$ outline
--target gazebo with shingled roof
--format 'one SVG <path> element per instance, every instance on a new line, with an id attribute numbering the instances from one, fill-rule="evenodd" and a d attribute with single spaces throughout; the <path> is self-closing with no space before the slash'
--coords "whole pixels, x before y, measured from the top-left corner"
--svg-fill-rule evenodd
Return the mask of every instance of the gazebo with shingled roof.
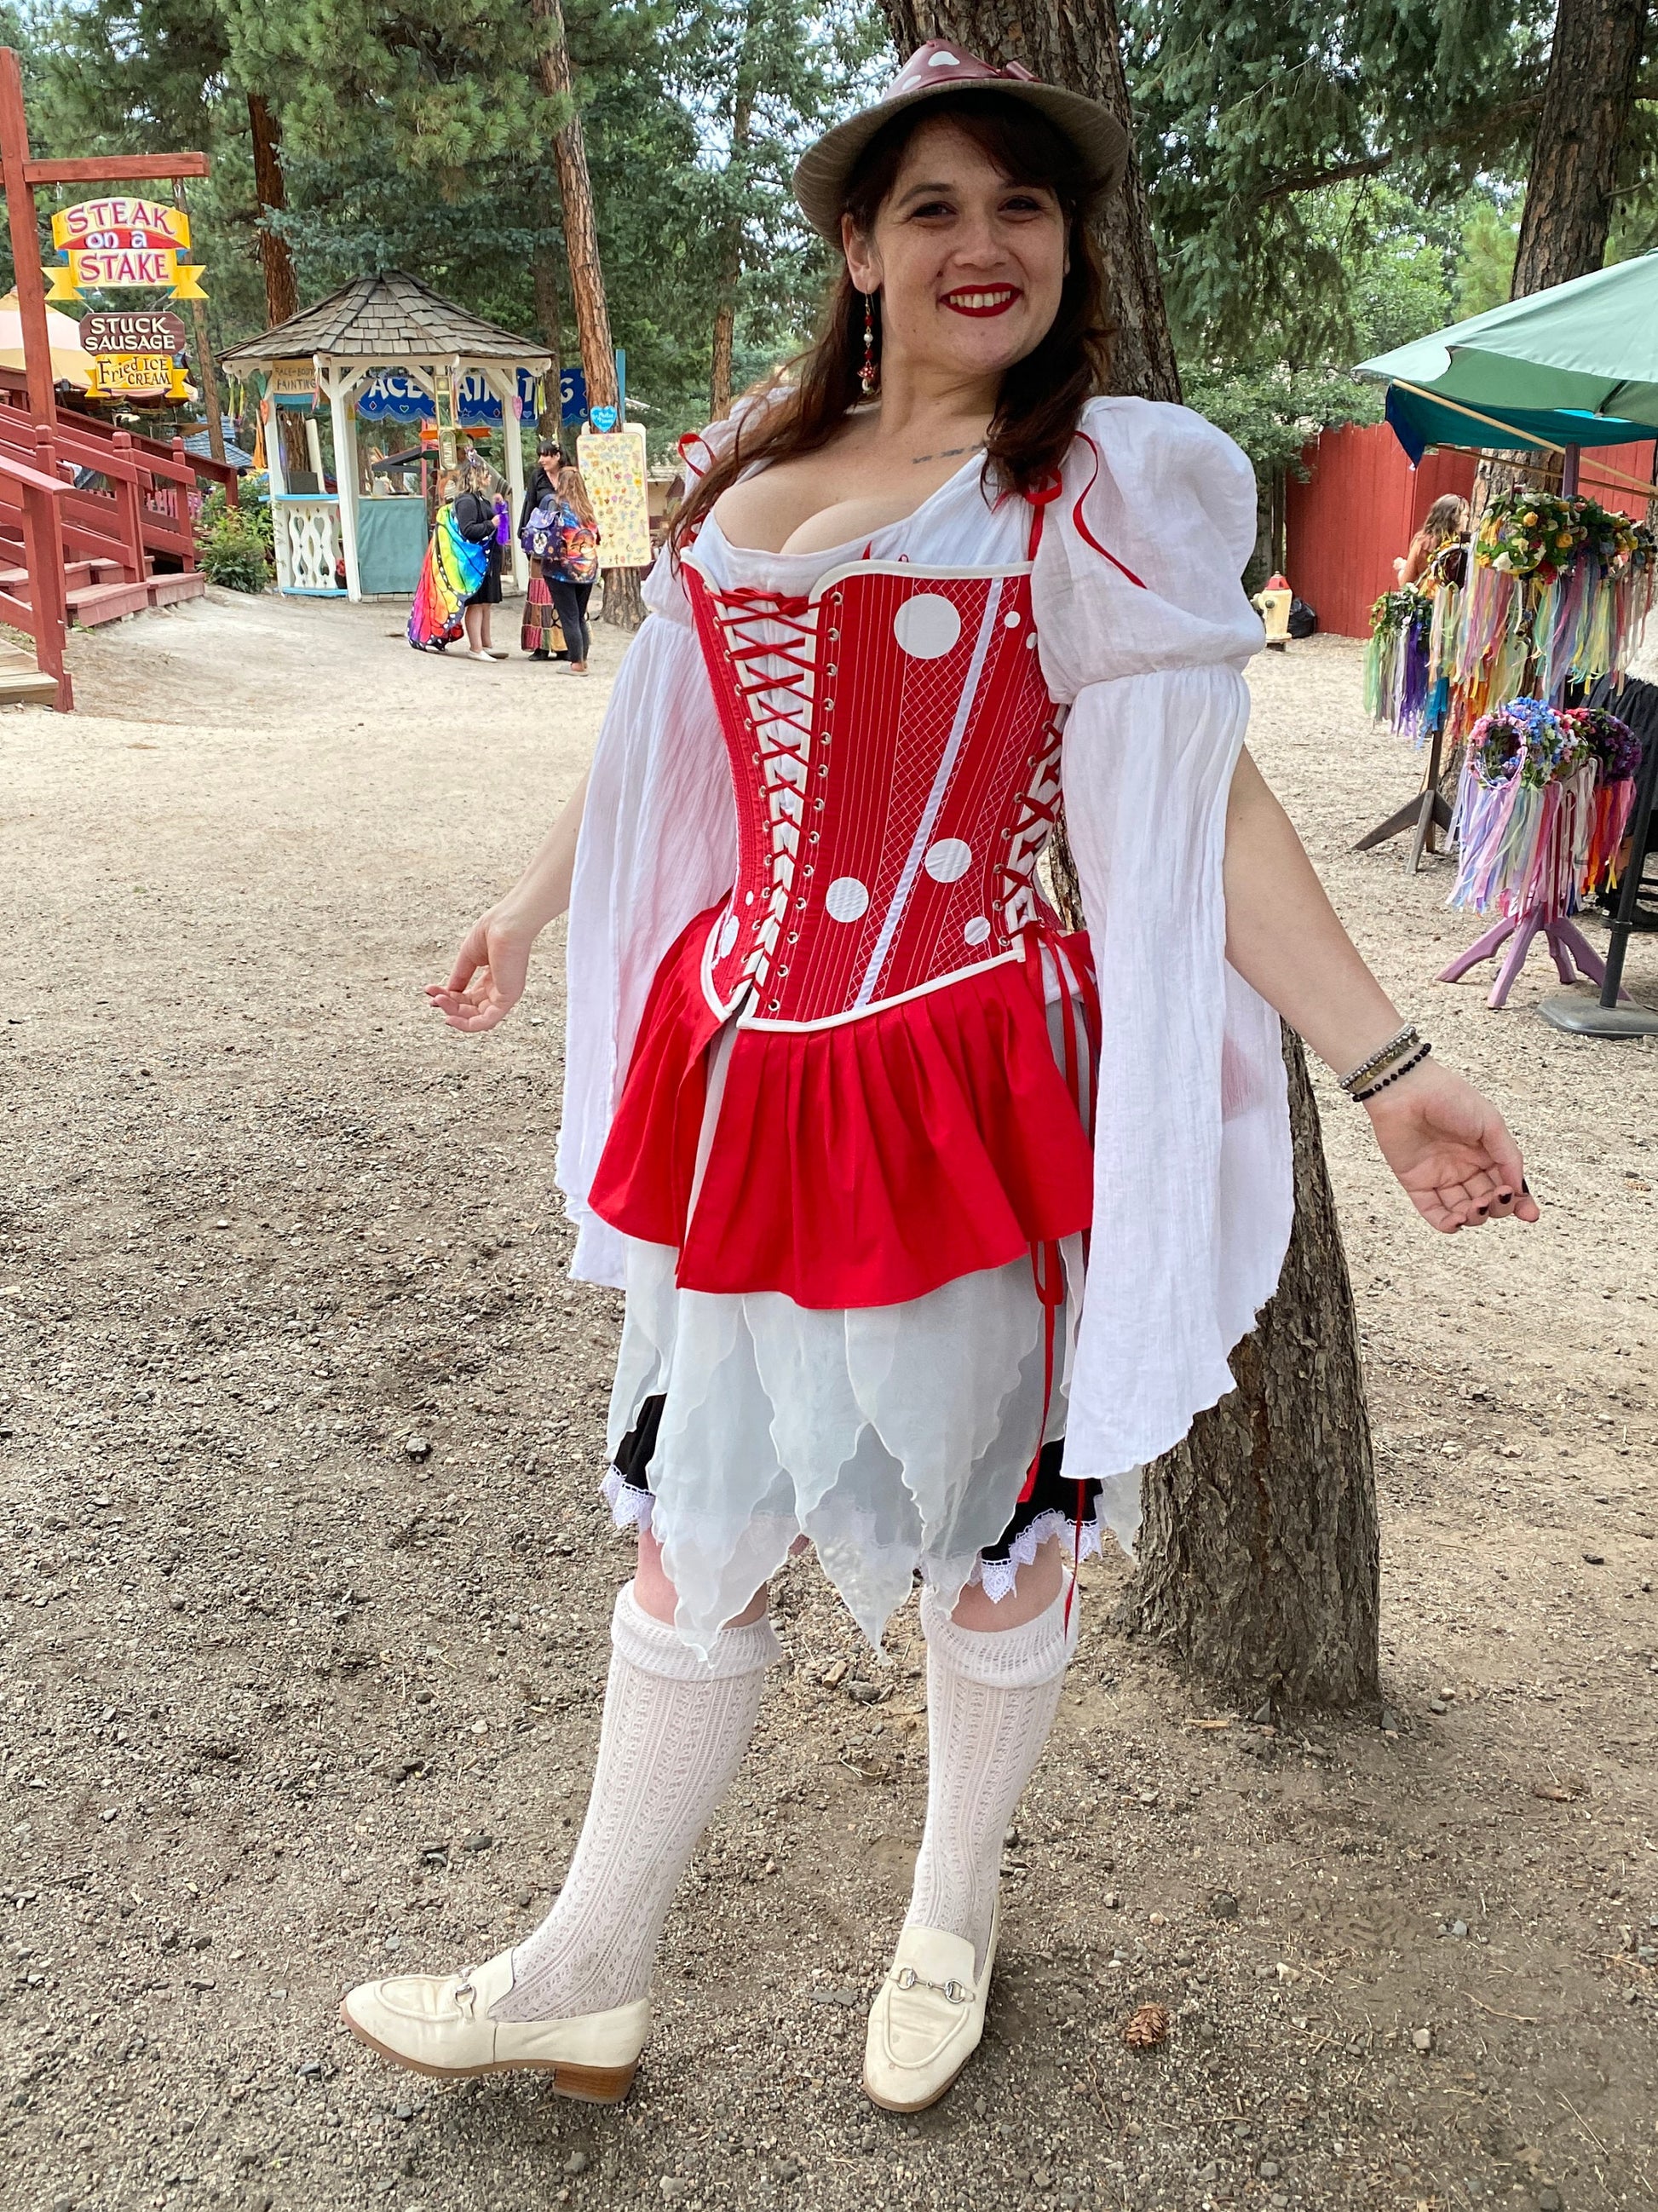
<path id="1" fill-rule="evenodd" d="M 406 537 L 416 526 L 424 545 L 424 501 L 402 499 L 360 500 L 356 398 L 383 371 L 399 370 L 431 401 L 441 435 L 455 427 L 461 386 L 471 375 L 501 404 L 509 499 L 516 519 L 524 485 L 518 373 L 540 376 L 551 363 L 546 349 L 469 312 L 405 272 L 393 270 L 357 279 L 299 314 L 228 350 L 221 358 L 230 373 L 246 380 L 264 375 L 268 392 L 297 362 L 308 362 L 331 412 L 337 491 L 325 490 L 313 420 L 308 424 L 316 489 L 292 489 L 284 477 L 281 439 L 273 410 L 265 428 L 278 585 L 284 592 L 337 597 L 337 568 L 343 556 L 348 599 L 365 597 L 364 554 L 370 556 L 369 596 L 375 592 L 374 562 L 397 530 Z M 514 534 L 511 550 L 514 578 L 520 591 L 527 586 L 527 564 Z M 395 512 L 419 507 L 420 517 Z"/>

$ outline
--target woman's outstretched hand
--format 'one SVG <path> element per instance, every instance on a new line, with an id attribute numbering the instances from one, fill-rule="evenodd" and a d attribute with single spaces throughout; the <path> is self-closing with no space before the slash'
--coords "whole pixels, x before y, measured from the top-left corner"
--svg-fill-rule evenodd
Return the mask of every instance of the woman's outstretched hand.
<path id="1" fill-rule="evenodd" d="M 1464 1079 L 1430 1060 L 1383 1091 L 1367 1106 L 1382 1152 L 1402 1187 L 1430 1225 L 1448 1234 L 1503 1217 L 1535 1222 L 1540 1211 L 1526 1187 L 1520 1151 L 1497 1110 Z"/>
<path id="2" fill-rule="evenodd" d="M 442 1014 L 449 1027 L 468 1033 L 481 1033 L 501 1023 L 524 994 L 533 937 L 508 925 L 492 910 L 474 924 L 463 942 L 446 984 L 427 986 L 428 1001 Z"/>

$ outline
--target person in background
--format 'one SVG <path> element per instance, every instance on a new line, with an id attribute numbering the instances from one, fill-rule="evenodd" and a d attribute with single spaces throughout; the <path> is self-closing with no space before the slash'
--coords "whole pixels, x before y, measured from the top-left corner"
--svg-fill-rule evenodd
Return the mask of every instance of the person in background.
<path id="1" fill-rule="evenodd" d="M 500 520 L 505 505 L 497 494 L 495 473 L 481 456 L 470 453 L 461 463 L 459 473 L 461 489 L 453 506 L 454 525 L 463 539 L 485 549 L 486 564 L 482 582 L 469 598 L 465 614 L 467 658 L 492 661 L 507 659 L 506 653 L 491 648 L 489 629 L 490 609 L 502 601 Z"/>
<path id="2" fill-rule="evenodd" d="M 546 554 L 537 551 L 531 537 L 542 535 L 537 510 L 544 510 L 542 520 L 550 520 L 557 506 L 556 481 L 563 463 L 557 437 L 544 434 L 539 441 L 537 462 L 527 485 L 519 520 L 519 538 L 529 558 L 530 578 L 520 633 L 521 650 L 537 661 L 568 656 L 549 586 Z"/>
<path id="3" fill-rule="evenodd" d="M 568 653 L 571 672 L 584 675 L 588 672 L 587 659 L 590 640 L 586 608 L 598 573 L 600 532 L 580 469 L 568 464 L 560 470 L 556 482 L 556 535 L 545 563 L 548 586 Z"/>
<path id="4" fill-rule="evenodd" d="M 1431 560 L 1446 543 L 1466 535 L 1471 520 L 1468 502 L 1458 495 L 1446 493 L 1433 501 L 1423 523 L 1412 539 L 1406 555 L 1394 559 L 1394 567 L 1400 588 L 1417 585 Z"/>

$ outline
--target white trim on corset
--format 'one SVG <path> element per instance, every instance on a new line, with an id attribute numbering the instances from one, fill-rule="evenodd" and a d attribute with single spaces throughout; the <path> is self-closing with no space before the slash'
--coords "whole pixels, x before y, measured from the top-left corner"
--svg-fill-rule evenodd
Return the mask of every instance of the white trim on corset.
<path id="1" fill-rule="evenodd" d="M 896 888 L 854 1000 L 855 1007 L 868 1006 L 908 907 L 923 858 L 932 835 L 978 696 L 978 690 L 1003 597 L 1002 578 L 993 578 L 968 670 L 938 767 Z"/>
<path id="2" fill-rule="evenodd" d="M 851 576 L 893 575 L 908 580 L 974 581 L 1030 576 L 1034 572 L 1035 562 L 1028 562 L 979 567 L 912 563 L 908 562 L 870 560 L 842 562 L 823 573 L 808 595 L 809 604 L 817 602 Z"/>

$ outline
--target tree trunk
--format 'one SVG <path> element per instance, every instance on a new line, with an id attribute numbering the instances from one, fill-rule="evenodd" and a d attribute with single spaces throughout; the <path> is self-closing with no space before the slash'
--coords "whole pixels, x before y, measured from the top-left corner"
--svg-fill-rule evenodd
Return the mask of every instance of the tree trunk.
<path id="1" fill-rule="evenodd" d="M 1371 1457 L 1351 1289 L 1337 1230 L 1315 1109 L 1300 1041 L 1286 1030 L 1297 1210 L 1296 1231 L 1278 1291 L 1256 1332 L 1232 1356 L 1239 1388 L 1194 1422 L 1186 1443 L 1145 1470 L 1140 1565 L 1127 1601 L 1127 1619 L 1179 1655 L 1224 1693 L 1253 1698 L 1263 1685 L 1289 1699 L 1339 1705 L 1373 1695 L 1377 1678 L 1378 1568 Z M 883 0 L 900 52 L 943 36 L 996 63 L 1017 60 L 1046 80 L 1069 84 L 1103 101 L 1130 126 L 1114 0 L 1084 11 L 1054 0 Z M 1124 186 L 1097 228 L 1119 331 L 1111 388 L 1156 399 L 1179 400 L 1180 389 L 1139 163 L 1131 156 Z M 1075 871 L 1060 837 L 1049 863 L 1056 890 L 1075 894 Z"/>
<path id="2" fill-rule="evenodd" d="M 263 219 L 270 214 L 285 212 L 287 203 L 281 152 L 281 128 L 262 96 L 250 94 L 247 102 L 252 131 L 255 191 L 261 217 L 258 235 L 265 291 L 268 324 L 273 326 L 293 317 L 299 310 L 299 296 L 293 257 L 286 238 Z"/>
<path id="3" fill-rule="evenodd" d="M 562 317 L 556 247 L 545 240 L 536 246 L 531 258 L 531 281 L 538 329 L 551 358 L 544 386 L 544 405 L 537 428 L 544 434 L 560 435 L 562 429 L 561 378 L 562 353 Z"/>
<path id="4" fill-rule="evenodd" d="M 560 0 L 531 0 L 531 13 L 542 27 L 539 68 L 544 91 L 567 108 L 568 118 L 554 134 L 553 149 L 563 215 L 563 227 L 577 334 L 589 408 L 617 406 L 618 388 L 582 125 L 574 95 L 574 82 Z M 634 630 L 644 620 L 638 572 L 611 568 L 604 573 L 600 618 L 615 626 Z"/>
<path id="5" fill-rule="evenodd" d="M 720 421 L 729 413 L 732 403 L 732 363 L 736 303 L 742 272 L 742 222 L 740 208 L 731 210 L 722 243 L 713 336 L 710 390 L 710 420 Z M 727 182 L 741 186 L 752 120 L 752 92 L 748 39 L 752 20 L 751 9 L 745 17 L 743 43 L 738 54 L 733 104 L 732 140 Z"/>
<path id="6" fill-rule="evenodd" d="M 1517 247 L 1510 296 L 1518 299 L 1599 269 L 1604 259 L 1619 157 L 1635 106 L 1648 0 L 1560 0 Z"/>
<path id="7" fill-rule="evenodd" d="M 1234 1698 L 1348 1706 L 1377 1696 L 1379 1544 L 1371 1452 L 1350 1284 L 1321 1148 L 1318 1115 L 1299 1042 L 1284 1030 L 1284 1056 L 1291 1087 L 1297 1199 L 1295 1225 L 1280 1283 L 1256 1330 L 1232 1357 L 1240 1387 L 1195 1421 L 1187 1440 L 1147 1473 L 1140 1568 L 1127 1609 L 1128 1625 L 1176 1652 L 1199 1676 Z"/>
<path id="8" fill-rule="evenodd" d="M 531 13 L 541 27 L 542 43 L 537 63 L 544 92 L 568 108 L 568 120 L 554 133 L 553 151 L 562 207 L 565 244 L 570 270 L 572 298 L 589 408 L 616 405 L 617 395 L 614 357 L 582 125 L 574 96 L 573 77 L 560 0 L 531 0 Z"/>

